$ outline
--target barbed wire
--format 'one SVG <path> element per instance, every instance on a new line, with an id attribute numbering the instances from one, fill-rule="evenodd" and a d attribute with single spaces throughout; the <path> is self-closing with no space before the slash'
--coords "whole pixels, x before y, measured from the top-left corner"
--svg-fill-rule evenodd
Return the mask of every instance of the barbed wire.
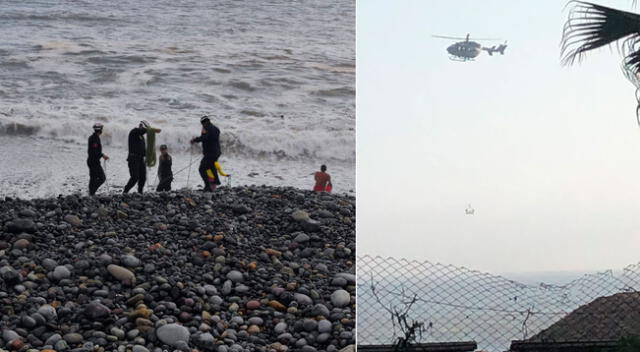
<path id="1" fill-rule="evenodd" d="M 399 337 L 384 307 L 409 306 L 406 317 L 424 323 L 425 331 L 417 339 L 417 343 L 476 341 L 479 349 L 489 351 L 506 351 L 514 340 L 545 342 L 573 342 L 603 340 L 618 340 L 624 337 L 640 335 L 640 263 L 626 266 L 618 276 L 611 271 L 585 275 L 563 285 L 552 285 L 548 284 L 528 285 L 499 276 L 456 266 L 391 258 L 365 256 L 358 256 L 358 345 L 392 344 Z"/>

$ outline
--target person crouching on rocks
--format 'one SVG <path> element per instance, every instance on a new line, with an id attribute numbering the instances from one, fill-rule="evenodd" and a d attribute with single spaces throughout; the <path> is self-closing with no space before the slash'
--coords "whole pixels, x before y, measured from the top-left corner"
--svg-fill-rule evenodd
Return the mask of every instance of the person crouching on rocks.
<path id="1" fill-rule="evenodd" d="M 208 116 L 204 116 L 200 119 L 202 126 L 201 136 L 191 140 L 191 144 L 202 142 L 202 147 L 203 157 L 200 164 L 199 171 L 200 175 L 204 182 L 203 191 L 207 192 L 215 190 L 218 184 L 220 184 L 218 173 L 215 164 L 220 156 L 221 155 L 220 140 L 219 142 L 220 130 L 212 124 Z M 212 177 L 208 177 L 210 173 Z"/>
<path id="2" fill-rule="evenodd" d="M 331 192 L 332 188 L 331 177 L 326 171 L 327 169 L 326 165 L 321 165 L 321 170 L 315 173 L 315 185 L 313 190 L 317 192 Z"/>
<path id="3" fill-rule="evenodd" d="M 109 158 L 106 154 L 102 153 L 102 147 L 100 137 L 104 126 L 100 123 L 96 123 L 93 127 L 94 133 L 88 138 L 88 155 L 87 164 L 89 168 L 90 177 L 89 188 L 89 194 L 94 195 L 99 187 L 105 182 L 106 178 L 104 171 L 100 163 L 100 159 L 108 160 Z"/>
<path id="4" fill-rule="evenodd" d="M 148 130 L 152 129 L 148 122 L 144 121 L 141 121 L 138 127 L 132 129 L 129 134 L 128 139 L 129 154 L 127 159 L 130 176 L 130 178 L 124 189 L 123 193 L 126 194 L 134 185 L 138 184 L 138 192 L 142 195 L 146 177 L 146 167 L 145 163 L 146 147 L 144 136 Z M 156 133 L 160 133 L 161 129 L 153 129 Z"/>
<path id="5" fill-rule="evenodd" d="M 171 191 L 171 182 L 173 181 L 172 164 L 172 159 L 168 152 L 167 146 L 163 144 L 159 149 L 161 153 L 159 159 L 158 174 L 159 182 L 156 191 Z"/>

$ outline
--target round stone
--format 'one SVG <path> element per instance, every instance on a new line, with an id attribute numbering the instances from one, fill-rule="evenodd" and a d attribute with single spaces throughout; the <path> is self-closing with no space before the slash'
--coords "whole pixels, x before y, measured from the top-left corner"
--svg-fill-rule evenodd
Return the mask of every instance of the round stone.
<path id="1" fill-rule="evenodd" d="M 228 279 L 234 282 L 242 282 L 243 280 L 243 276 L 241 272 L 235 270 L 231 270 L 226 276 Z"/>
<path id="2" fill-rule="evenodd" d="M 74 226 L 78 226 L 82 224 L 82 221 L 78 216 L 74 215 L 66 215 L 64 218 L 65 221 Z"/>
<path id="3" fill-rule="evenodd" d="M 141 265 L 141 260 L 136 257 L 132 255 L 124 255 L 123 257 L 122 255 L 121 262 L 127 267 L 137 267 Z"/>
<path id="4" fill-rule="evenodd" d="M 317 321 L 316 321 L 312 319 L 304 319 L 303 322 L 303 329 L 307 331 L 308 332 L 314 331 L 317 329 L 318 325 Z"/>
<path id="5" fill-rule="evenodd" d="M 54 268 L 58 266 L 57 262 L 54 260 L 49 258 L 45 258 L 42 262 L 42 266 L 45 268 L 49 271 L 53 270 Z"/>
<path id="6" fill-rule="evenodd" d="M 215 339 L 213 335 L 210 333 L 204 333 L 199 336 L 199 341 L 204 344 L 211 344 L 215 343 Z"/>
<path id="7" fill-rule="evenodd" d="M 286 332 L 287 328 L 287 324 L 284 322 L 278 322 L 274 328 L 274 332 L 278 334 L 282 334 L 282 333 Z"/>
<path id="8" fill-rule="evenodd" d="M 98 302 L 92 302 L 87 305 L 84 311 L 85 315 L 92 320 L 101 320 L 109 317 L 111 313 L 110 309 L 104 305 Z"/>
<path id="9" fill-rule="evenodd" d="M 330 333 L 321 333 L 317 336 L 316 341 L 317 343 L 323 344 L 329 341 L 330 338 L 332 337 Z"/>
<path id="10" fill-rule="evenodd" d="M 63 336 L 63 338 L 67 343 L 72 344 L 78 344 L 82 342 L 83 341 L 83 337 L 81 334 L 77 333 L 68 333 Z"/>
<path id="11" fill-rule="evenodd" d="M 294 299 L 301 305 L 309 305 L 313 304 L 313 300 L 308 296 L 304 294 L 300 293 L 295 293 L 294 295 Z"/>
<path id="12" fill-rule="evenodd" d="M 37 322 L 32 317 L 25 315 L 21 317 L 21 323 L 25 328 L 29 328 L 30 329 L 35 327 L 36 325 L 37 327 Z"/>
<path id="13" fill-rule="evenodd" d="M 347 291 L 343 290 L 335 290 L 331 295 L 331 301 L 334 306 L 340 308 L 349 305 L 351 298 L 350 294 Z"/>
<path id="14" fill-rule="evenodd" d="M 56 266 L 53 272 L 53 275 L 54 279 L 58 281 L 69 278 L 71 276 L 71 272 L 69 270 L 66 266 Z"/>
<path id="15" fill-rule="evenodd" d="M 55 309 L 50 305 L 47 304 L 40 307 L 39 308 L 37 312 L 41 315 L 48 321 L 50 321 L 57 317 L 57 313 Z"/>
<path id="16" fill-rule="evenodd" d="M 61 335 L 56 333 L 56 334 L 51 335 L 44 343 L 46 345 L 54 346 L 55 345 L 61 340 L 62 340 L 62 336 Z"/>
<path id="17" fill-rule="evenodd" d="M 24 239 L 20 239 L 16 241 L 15 241 L 13 245 L 13 248 L 16 249 L 23 249 L 27 248 L 30 244 L 30 243 L 28 240 Z"/>
<path id="18" fill-rule="evenodd" d="M 134 345 L 132 349 L 132 352 L 149 352 L 149 351 L 146 347 L 139 345 Z"/>
<path id="19" fill-rule="evenodd" d="M 125 332 L 123 330 L 116 327 L 112 327 L 110 331 L 112 335 L 116 336 L 118 339 L 119 340 L 124 340 L 125 336 Z"/>
<path id="20" fill-rule="evenodd" d="M 252 300 L 248 302 L 247 301 L 246 307 L 249 309 L 256 309 L 260 307 L 260 302 L 256 300 Z"/>
<path id="21" fill-rule="evenodd" d="M 325 319 L 321 319 L 323 320 L 318 321 L 317 327 L 318 325 L 318 331 L 321 333 L 330 333 L 332 330 L 332 326 L 331 322 Z"/>
<path id="22" fill-rule="evenodd" d="M 136 277 L 131 271 L 123 267 L 114 264 L 110 264 L 107 268 L 108 272 L 114 277 L 126 285 L 131 285 L 135 284 Z"/>
<path id="23" fill-rule="evenodd" d="M 179 347 L 178 341 L 188 343 L 190 336 L 189 330 L 184 326 L 173 323 L 174 324 L 167 324 L 162 326 L 156 330 L 156 334 L 159 339 L 166 344 L 170 345 L 174 347 Z"/>

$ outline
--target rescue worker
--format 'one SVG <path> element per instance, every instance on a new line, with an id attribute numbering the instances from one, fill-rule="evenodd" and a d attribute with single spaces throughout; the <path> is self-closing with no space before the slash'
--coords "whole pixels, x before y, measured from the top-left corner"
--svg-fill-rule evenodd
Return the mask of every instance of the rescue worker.
<path id="1" fill-rule="evenodd" d="M 215 163 L 216 163 L 221 154 L 220 141 L 219 142 L 220 130 L 212 124 L 208 116 L 204 115 L 200 120 L 202 127 L 201 136 L 191 140 L 191 143 L 202 143 L 202 147 L 203 157 L 200 164 L 199 171 L 204 184 L 203 187 L 203 191 L 207 192 L 215 190 L 220 181 Z M 208 172 L 213 176 L 209 177 Z"/>
<path id="2" fill-rule="evenodd" d="M 93 127 L 94 133 L 88 138 L 88 155 L 87 164 L 89 168 L 90 177 L 89 188 L 89 194 L 94 195 L 99 187 L 105 182 L 106 178 L 104 171 L 100 163 L 100 159 L 108 160 L 109 158 L 106 154 L 102 153 L 102 147 L 100 137 L 104 126 L 100 123 L 96 123 Z"/>
<path id="3" fill-rule="evenodd" d="M 151 127 L 147 121 L 141 121 L 138 127 L 132 129 L 129 134 L 128 139 L 128 144 L 129 152 L 127 160 L 130 176 L 129 182 L 125 185 L 123 193 L 126 194 L 134 185 L 138 184 L 138 192 L 142 195 L 146 178 L 146 167 L 145 163 L 146 147 L 144 136 Z M 160 133 L 161 129 L 154 129 L 156 133 Z"/>
<path id="4" fill-rule="evenodd" d="M 173 181 L 172 164 L 172 159 L 168 152 L 167 146 L 163 144 L 159 147 L 161 154 L 159 158 L 158 174 L 159 182 L 156 191 L 171 191 L 171 182 Z"/>

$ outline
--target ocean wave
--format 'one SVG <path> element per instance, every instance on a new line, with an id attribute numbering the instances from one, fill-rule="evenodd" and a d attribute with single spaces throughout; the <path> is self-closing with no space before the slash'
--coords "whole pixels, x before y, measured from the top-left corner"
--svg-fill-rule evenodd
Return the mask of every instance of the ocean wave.
<path id="1" fill-rule="evenodd" d="M 8 60 L 4 60 L 0 61 L 0 68 L 18 69 L 29 68 L 30 66 L 27 61 L 15 59 L 10 59 Z"/>
<path id="2" fill-rule="evenodd" d="M 197 51 L 192 49 L 181 49 L 177 47 L 168 47 L 158 50 L 161 52 L 171 54 L 193 54 L 197 53 Z"/>
<path id="3" fill-rule="evenodd" d="M 228 82 L 228 84 L 233 87 L 244 91 L 252 92 L 256 90 L 257 89 L 250 84 L 250 83 L 242 81 L 237 80 L 233 80 Z"/>
<path id="4" fill-rule="evenodd" d="M 306 160 L 311 159 L 334 160 L 350 162 L 355 161 L 355 139 L 352 131 L 315 131 L 304 129 L 284 133 L 274 126 L 275 130 L 267 131 L 263 129 L 247 129 L 238 126 L 232 127 L 219 126 L 221 130 L 221 147 L 224 155 L 252 159 L 272 158 L 276 160 Z M 101 139 L 105 148 L 126 148 L 128 132 L 136 125 L 135 119 L 130 123 L 115 122 L 104 116 L 87 117 L 82 121 L 67 121 L 63 123 L 42 120 L 38 123 L 24 119 L 15 118 L 8 113 L 4 117 L 0 117 L 0 135 L 11 136 L 35 136 L 69 143 L 84 144 L 92 132 L 91 127 L 97 120 L 106 125 Z M 199 133 L 198 123 L 188 127 L 164 126 L 171 121 L 158 119 L 154 120 L 149 119 L 154 126 L 163 130 L 156 138 L 156 144 L 167 144 L 171 150 L 186 152 L 192 149 L 189 141 Z M 284 138 L 273 138 L 275 133 Z"/>
<path id="5" fill-rule="evenodd" d="M 117 81 L 119 72 L 120 73 L 124 71 L 118 68 L 108 67 L 103 67 L 99 66 L 101 67 L 96 67 L 89 70 L 92 76 L 91 81 L 97 83 L 102 83 L 113 82 Z"/>
<path id="6" fill-rule="evenodd" d="M 17 136 L 29 136 L 37 134 L 39 132 L 40 128 L 36 126 L 32 126 L 14 122 L 15 123 L 3 123 L 0 118 L 0 135 Z"/>
<path id="7" fill-rule="evenodd" d="M 241 110 L 240 113 L 248 116 L 261 117 L 267 116 L 263 113 L 258 111 L 245 109 L 246 110 Z"/>
<path id="8" fill-rule="evenodd" d="M 355 96 L 355 89 L 348 87 L 339 87 L 341 88 L 328 89 L 322 90 L 318 90 L 311 93 L 314 95 L 325 97 L 351 97 Z"/>
<path id="9" fill-rule="evenodd" d="M 143 64 L 155 62 L 157 58 L 148 56 L 140 55 L 112 55 L 110 56 L 95 56 L 87 58 L 87 62 L 94 64 L 103 65 L 115 65 L 138 64 Z"/>
<path id="10" fill-rule="evenodd" d="M 313 68 L 325 71 L 340 73 L 355 73 L 355 63 L 342 63 L 334 65 L 330 65 L 318 63 L 310 63 L 306 66 Z"/>
<path id="11" fill-rule="evenodd" d="M 65 21 L 72 22 L 70 21 L 85 22 L 126 22 L 122 18 L 98 16 L 86 14 L 76 13 L 63 14 L 59 13 L 42 14 L 22 13 L 7 13 L 3 14 L 0 14 L 0 21 Z"/>
<path id="12" fill-rule="evenodd" d="M 272 55 L 270 56 L 258 56 L 261 58 L 267 60 L 274 61 L 289 60 L 293 60 L 293 58 L 285 55 Z"/>
<path id="13" fill-rule="evenodd" d="M 353 0 L 338 0 L 330 12 L 311 0 L 291 4 L 278 0 L 274 4 L 240 3 L 234 0 L 219 0 L 216 6 L 200 1 L 179 2 L 146 0 L 126 1 L 118 6 L 106 6 L 99 0 L 73 1 L 4 2 L 0 19 L 8 29 L 0 46 L 0 123 L 3 135 L 26 135 L 45 144 L 48 140 L 71 141 L 83 147 L 95 121 L 100 119 L 106 126 L 103 141 L 108 148 L 126 148 L 127 133 L 139 119 L 156 120 L 163 132 L 158 139 L 182 151 L 189 148 L 189 139 L 199 132 L 198 116 L 205 113 L 215 113 L 219 117 L 224 153 L 242 158 L 270 158 L 355 160 L 354 121 L 344 115 L 354 115 L 354 68 L 353 25 L 355 13 Z M 323 19 L 333 19 L 338 13 L 342 22 L 328 27 Z M 246 12 L 260 13 L 259 18 L 247 19 Z M 15 113 L 5 115 L 10 108 Z"/>
<path id="14" fill-rule="evenodd" d="M 89 50 L 71 51 L 64 52 L 63 55 L 75 56 L 86 55 L 107 55 L 107 52 L 102 51 L 93 49 Z"/>

